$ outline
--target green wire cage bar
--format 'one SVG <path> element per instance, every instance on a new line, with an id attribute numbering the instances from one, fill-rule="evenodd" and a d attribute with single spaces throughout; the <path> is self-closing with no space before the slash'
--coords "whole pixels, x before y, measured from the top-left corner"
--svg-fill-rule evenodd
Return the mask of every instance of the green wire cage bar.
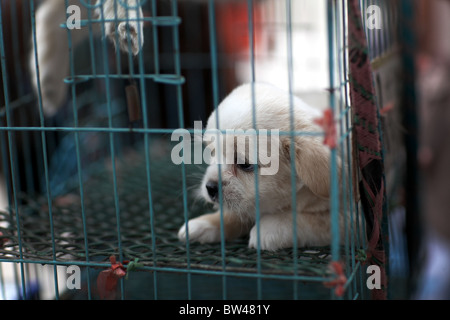
<path id="1" fill-rule="evenodd" d="M 336 147 L 331 150 L 331 195 L 332 245 L 324 247 L 292 248 L 271 252 L 247 248 L 248 239 L 208 244 L 179 241 L 177 230 L 189 219 L 205 212 L 205 205 L 192 197 L 205 168 L 201 165 L 174 164 L 170 157 L 173 146 L 170 136 L 175 128 L 192 128 L 194 120 L 205 119 L 228 92 L 241 81 L 235 77 L 238 60 L 247 61 L 245 80 L 260 81 L 259 61 L 261 29 L 267 28 L 272 36 L 281 32 L 285 55 L 277 58 L 288 71 L 284 80 L 291 94 L 295 94 L 294 85 L 303 75 L 295 72 L 297 31 L 309 29 L 297 21 L 295 14 L 309 8 L 308 0 L 264 1 L 139 1 L 145 15 L 137 20 L 144 25 L 143 47 L 135 57 L 115 49 L 102 29 L 98 35 L 92 31 L 107 19 L 93 14 L 106 1 L 63 1 L 66 8 L 75 3 L 88 13 L 80 22 L 81 29 L 88 30 L 86 40 L 75 45 L 76 30 L 71 30 L 64 21 L 58 22 L 58 28 L 64 32 L 69 72 L 62 80 L 65 98 L 58 112 L 50 116 L 44 112 L 43 88 L 39 84 L 37 94 L 31 89 L 32 75 L 43 71 L 39 63 L 37 41 L 39 1 L 2 1 L 0 16 L 0 44 L 2 79 L 2 107 L 0 111 L 1 188 L 5 206 L 0 208 L 0 297 L 4 299 L 98 299 L 106 294 L 99 288 L 102 273 L 118 268 L 127 274 L 118 280 L 109 296 L 118 299 L 367 299 L 372 297 L 366 282 L 368 275 L 366 227 L 360 195 L 360 170 L 356 156 L 350 70 L 354 62 L 349 49 L 349 26 L 357 16 L 365 25 L 366 9 L 371 5 L 379 6 L 383 21 L 389 21 L 397 6 L 388 1 L 352 1 L 340 0 L 316 1 L 324 22 L 322 32 L 326 50 L 318 55 L 326 67 L 326 83 L 322 89 L 322 106 L 330 110 L 336 125 Z M 375 64 L 393 52 L 396 43 L 395 24 L 381 29 L 367 29 L 368 46 L 362 48 Z M 283 23 L 265 21 L 260 17 L 265 7 L 281 9 Z M 226 37 L 231 34 L 244 44 L 239 52 L 228 50 Z M 337 221 L 340 209 L 349 211 L 349 227 L 340 229 Z M 70 286 L 75 270 L 79 271 L 81 287 Z M 137 10 L 136 6 L 127 7 L 125 0 L 117 0 L 115 6 L 122 6 L 130 13 Z M 127 101 L 126 90 L 132 90 L 137 102 Z M 27 65 L 30 58 L 34 63 L 35 73 L 29 71 Z M 345 163 L 341 173 L 337 168 L 338 157 Z M 230 11 L 237 17 L 233 25 L 230 19 Z M 358 3 L 358 13 L 351 9 L 353 3 Z M 305 132 L 285 132 L 287 136 Z M 381 132 L 381 126 L 370 130 Z"/>

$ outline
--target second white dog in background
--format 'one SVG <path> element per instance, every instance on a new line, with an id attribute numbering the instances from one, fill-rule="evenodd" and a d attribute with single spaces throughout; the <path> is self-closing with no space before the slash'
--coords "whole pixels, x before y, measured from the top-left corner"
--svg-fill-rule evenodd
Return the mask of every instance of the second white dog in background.
<path id="1" fill-rule="evenodd" d="M 35 21 L 36 27 L 36 47 L 38 68 L 36 68 L 35 49 L 32 50 L 29 61 L 32 82 L 35 92 L 38 93 L 37 71 L 39 75 L 43 110 L 47 116 L 53 115 L 60 108 L 67 96 L 68 85 L 63 80 L 69 76 L 69 42 L 67 29 L 60 27 L 67 21 L 66 0 L 46 0 L 37 8 Z M 115 0 L 97 0 L 95 4 L 96 9 L 92 11 L 92 19 L 104 20 L 104 34 L 113 41 L 116 46 L 126 52 L 131 51 L 132 55 L 137 55 L 144 43 L 143 24 L 143 13 L 138 0 L 119 1 Z M 71 30 L 71 43 L 73 48 L 89 36 L 90 27 L 86 26 Z M 88 9 L 78 0 L 70 0 L 68 4 L 77 6 L 81 11 L 81 19 L 88 19 Z M 92 23 L 92 29 L 96 35 L 102 35 L 102 29 L 99 23 Z M 128 4 L 128 9 L 124 7 L 124 3 Z M 117 24 L 112 20 L 118 20 Z"/>
<path id="2" fill-rule="evenodd" d="M 296 212 L 296 241 L 299 247 L 327 245 L 331 243 L 331 225 L 329 200 L 330 194 L 330 150 L 323 142 L 322 137 L 315 135 L 296 135 L 294 139 L 295 179 L 295 196 L 296 208 L 292 208 L 291 157 L 291 136 L 280 134 L 278 146 L 279 158 L 279 169 L 275 175 L 260 175 L 260 163 L 257 164 L 260 219 L 260 247 L 264 250 L 274 250 L 293 246 L 293 212 Z M 249 234 L 249 247 L 257 248 L 256 204 L 255 167 L 249 163 L 220 164 L 221 173 L 213 160 L 206 170 L 200 190 L 202 197 L 219 208 L 219 197 L 223 200 L 223 215 L 225 239 L 230 240 Z M 291 131 L 291 97 L 288 93 L 268 84 L 255 83 L 254 88 L 254 104 L 251 84 L 245 84 L 235 89 L 219 106 L 209 118 L 206 130 L 215 129 L 218 117 L 219 129 L 246 129 L 253 128 L 253 104 L 255 108 L 256 128 L 269 130 L 276 129 L 286 133 Z M 221 238 L 221 215 L 219 210 L 214 213 L 206 214 L 191 220 L 180 228 L 178 235 L 180 240 L 185 241 L 187 229 L 190 241 L 205 243 L 218 242 Z M 293 107 L 292 113 L 295 132 L 321 132 L 320 128 L 313 120 L 321 116 L 320 111 L 307 105 L 297 97 L 292 97 Z M 244 154 L 236 156 L 242 159 L 249 158 Z M 219 187 L 219 173 L 222 183 Z M 344 221 L 341 214 L 340 225 Z M 235 152 L 239 149 L 235 144 Z"/>

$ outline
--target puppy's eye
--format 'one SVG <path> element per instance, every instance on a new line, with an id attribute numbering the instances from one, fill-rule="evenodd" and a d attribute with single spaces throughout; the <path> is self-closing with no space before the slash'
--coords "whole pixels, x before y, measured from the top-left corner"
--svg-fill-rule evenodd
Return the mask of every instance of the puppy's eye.
<path id="1" fill-rule="evenodd" d="M 241 170 L 245 172 L 250 172 L 254 171 L 255 167 L 255 165 L 253 164 L 246 163 L 242 164 L 237 164 L 237 167 Z"/>

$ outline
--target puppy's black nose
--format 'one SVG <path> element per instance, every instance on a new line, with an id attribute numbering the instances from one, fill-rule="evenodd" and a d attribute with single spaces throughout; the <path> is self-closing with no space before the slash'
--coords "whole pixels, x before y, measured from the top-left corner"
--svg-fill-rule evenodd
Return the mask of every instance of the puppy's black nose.
<path id="1" fill-rule="evenodd" d="M 217 200 L 218 192 L 218 183 L 214 181 L 208 181 L 206 185 L 206 187 L 208 194 L 213 201 Z"/>

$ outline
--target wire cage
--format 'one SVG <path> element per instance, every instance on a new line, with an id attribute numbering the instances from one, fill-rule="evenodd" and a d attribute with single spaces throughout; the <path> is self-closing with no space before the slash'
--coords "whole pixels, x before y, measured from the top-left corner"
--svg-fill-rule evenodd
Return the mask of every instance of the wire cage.
<path id="1" fill-rule="evenodd" d="M 56 27 L 64 34 L 61 55 L 67 55 L 67 73 L 58 82 L 64 98 L 53 114 L 46 113 L 45 84 L 42 77 L 36 93 L 33 89 L 37 71 L 44 72 L 38 54 L 39 11 L 44 4 L 31 1 L 2 1 L 0 16 L 0 37 L 3 107 L 0 111 L 1 180 L 0 235 L 0 296 L 4 299 L 97 299 L 101 297 L 128 299 L 285 299 L 332 298 L 369 299 L 365 227 L 359 184 L 360 175 L 354 144 L 354 110 L 352 106 L 350 73 L 353 56 L 349 52 L 349 25 L 354 17 L 349 15 L 350 1 L 256 1 L 140 1 L 145 16 L 134 19 L 143 25 L 143 47 L 135 57 L 116 49 L 101 27 L 107 18 L 95 15 L 95 10 L 105 5 L 105 1 L 64 1 L 62 17 L 70 18 L 69 6 L 75 4 L 87 13 L 80 22 L 81 29 L 88 31 L 84 40 L 75 42 L 77 34 L 64 18 Z M 179 241 L 177 231 L 186 221 L 208 211 L 205 205 L 191 197 L 206 166 L 173 163 L 170 157 L 174 144 L 170 136 L 177 127 L 191 129 L 195 120 L 205 120 L 229 92 L 240 83 L 271 79 L 275 68 L 281 86 L 320 108 L 331 111 L 335 126 L 324 127 L 323 136 L 329 137 L 327 130 L 335 128 L 336 145 L 331 147 L 331 206 L 332 244 L 324 247 L 294 247 L 273 252 L 248 248 L 248 238 L 209 244 Z M 393 25 L 367 33 L 372 62 L 385 55 L 396 45 L 395 29 Z M 362 1 L 358 14 L 363 24 L 367 6 L 377 4 L 387 22 L 396 7 L 384 1 Z M 102 290 L 102 274 L 119 270 L 126 276 L 114 281 L 113 291 Z M 129 15 L 139 9 L 131 1 L 114 1 L 116 8 L 123 6 Z M 349 213 L 348 227 L 340 228 L 337 219 L 340 209 Z M 77 274 L 81 277 L 81 286 L 70 285 Z M 337 168 L 338 158 L 345 163 L 340 173 Z M 128 20 L 115 17 L 114 24 Z M 309 134 L 292 131 L 288 135 Z M 310 22 L 320 16 L 316 26 Z M 102 30 L 97 34 L 92 30 L 98 27 Z M 381 127 L 370 130 L 381 132 Z"/>

